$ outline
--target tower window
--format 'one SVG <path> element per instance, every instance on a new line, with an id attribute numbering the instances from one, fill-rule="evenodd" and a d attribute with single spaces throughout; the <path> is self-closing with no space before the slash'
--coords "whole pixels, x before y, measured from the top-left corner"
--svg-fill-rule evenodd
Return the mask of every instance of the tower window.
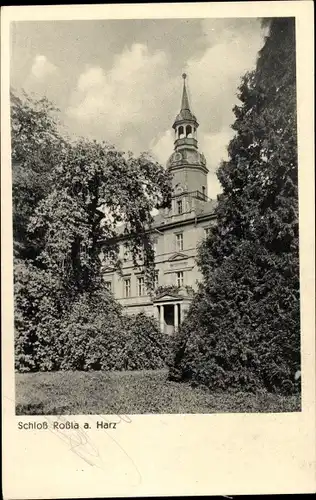
<path id="1" fill-rule="evenodd" d="M 206 196 L 206 187 L 204 186 L 202 186 L 202 192 L 204 199 Z"/>
<path id="2" fill-rule="evenodd" d="M 178 287 L 182 287 L 184 282 L 184 275 L 183 271 L 180 271 L 176 273 L 176 282 Z"/>
<path id="3" fill-rule="evenodd" d="M 178 130 L 178 135 L 179 139 L 183 138 L 184 136 L 184 130 L 183 126 L 180 126 Z"/>
<path id="4" fill-rule="evenodd" d="M 191 138 L 192 136 L 192 129 L 191 125 L 187 125 L 186 128 L 186 137 Z"/>
<path id="5" fill-rule="evenodd" d="M 177 203 L 177 212 L 178 214 L 182 214 L 183 212 L 183 205 L 182 200 L 178 200 Z"/>
<path id="6" fill-rule="evenodd" d="M 177 251 L 182 251 L 183 249 L 183 233 L 178 233 L 180 234 L 176 234 L 176 245 Z"/>

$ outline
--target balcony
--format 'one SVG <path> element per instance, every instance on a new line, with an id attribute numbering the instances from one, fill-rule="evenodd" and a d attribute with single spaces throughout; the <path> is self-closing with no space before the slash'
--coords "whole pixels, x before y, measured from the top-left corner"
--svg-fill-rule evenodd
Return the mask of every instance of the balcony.
<path id="1" fill-rule="evenodd" d="M 201 201 L 210 201 L 211 199 L 207 197 L 204 193 L 198 190 L 195 191 L 185 192 L 178 193 L 180 194 L 173 195 L 173 198 L 188 197 L 194 198 Z"/>

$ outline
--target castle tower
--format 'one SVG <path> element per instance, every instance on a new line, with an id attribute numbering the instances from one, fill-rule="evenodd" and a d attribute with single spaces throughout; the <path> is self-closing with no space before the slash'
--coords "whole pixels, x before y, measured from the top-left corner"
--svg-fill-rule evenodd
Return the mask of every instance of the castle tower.
<path id="1" fill-rule="evenodd" d="M 208 171 L 205 158 L 198 150 L 197 130 L 199 126 L 196 118 L 191 111 L 188 96 L 186 85 L 186 74 L 182 74 L 183 86 L 181 105 L 181 109 L 174 122 L 173 127 L 175 135 L 174 150 L 167 163 L 167 168 L 173 175 L 173 181 L 174 213 L 181 212 L 188 204 L 193 208 L 197 201 L 207 201 L 207 179 Z M 183 201 L 181 208 L 181 200 Z"/>

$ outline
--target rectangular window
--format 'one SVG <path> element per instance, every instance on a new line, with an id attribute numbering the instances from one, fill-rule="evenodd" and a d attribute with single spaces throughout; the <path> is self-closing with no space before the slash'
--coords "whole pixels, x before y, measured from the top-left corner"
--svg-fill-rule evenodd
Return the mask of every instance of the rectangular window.
<path id="1" fill-rule="evenodd" d="M 204 199 L 206 196 L 206 187 L 204 186 L 202 186 L 202 192 Z"/>
<path id="2" fill-rule="evenodd" d="M 154 283 L 154 288 L 157 288 L 159 284 L 159 271 L 157 271 L 155 272 Z"/>
<path id="3" fill-rule="evenodd" d="M 155 254 L 156 256 L 157 252 L 158 242 L 158 238 L 156 237 L 155 236 L 152 240 L 152 247 Z"/>
<path id="4" fill-rule="evenodd" d="M 178 200 L 177 203 L 177 212 L 178 214 L 182 214 L 183 212 L 183 207 L 182 200 Z"/>
<path id="5" fill-rule="evenodd" d="M 210 227 L 208 227 L 204 228 L 205 239 L 206 238 L 209 236 L 210 232 Z"/>
<path id="6" fill-rule="evenodd" d="M 130 297 L 131 293 L 131 279 L 129 278 L 124 280 L 124 297 Z"/>
<path id="7" fill-rule="evenodd" d="M 183 271 L 180 271 L 176 273 L 176 279 L 177 285 L 178 287 L 182 287 L 184 282 L 184 275 Z"/>
<path id="8" fill-rule="evenodd" d="M 177 251 L 182 251 L 183 249 L 183 233 L 178 233 L 180 234 L 176 234 L 176 247 Z"/>
<path id="9" fill-rule="evenodd" d="M 137 282 L 137 286 L 138 296 L 143 296 L 144 294 L 144 277 L 138 277 Z"/>
<path id="10" fill-rule="evenodd" d="M 112 281 L 105 281 L 105 288 L 108 292 L 112 292 Z"/>

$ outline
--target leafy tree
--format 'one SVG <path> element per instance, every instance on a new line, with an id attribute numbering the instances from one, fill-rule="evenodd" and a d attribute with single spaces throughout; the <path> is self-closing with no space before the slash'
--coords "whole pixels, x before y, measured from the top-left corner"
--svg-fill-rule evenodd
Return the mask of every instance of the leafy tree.
<path id="1" fill-rule="evenodd" d="M 221 164 L 217 174 L 223 189 L 217 208 L 217 224 L 199 250 L 198 262 L 203 274 L 204 280 L 194 301 L 179 339 L 175 358 L 171 371 L 171 377 L 183 379 L 188 378 L 213 388 L 241 387 L 252 389 L 263 385 L 270 390 L 295 391 L 295 374 L 300 366 L 299 275 L 298 234 L 297 138 L 296 125 L 295 30 L 294 20 L 289 18 L 269 20 L 269 33 L 260 52 L 255 70 L 245 75 L 240 86 L 238 96 L 241 104 L 233 109 L 236 119 L 233 128 L 236 133 L 228 148 L 229 160 Z"/>
<path id="2" fill-rule="evenodd" d="M 153 219 L 151 213 L 154 208 L 168 205 L 171 197 L 170 176 L 145 153 L 136 159 L 131 153 L 125 154 L 108 145 L 82 139 L 64 150 L 54 171 L 53 178 L 53 188 L 50 194 L 40 202 L 34 214 L 30 219 L 29 229 L 35 238 L 44 239 L 45 243 L 43 250 L 38 258 L 42 265 L 54 271 L 60 278 L 64 285 L 75 292 L 96 289 L 101 285 L 102 278 L 100 253 L 107 263 L 117 267 L 120 263 L 119 248 L 120 241 L 126 239 L 133 256 L 134 262 L 143 265 L 149 277 L 154 275 L 154 254 L 150 238 L 150 229 Z"/>
<path id="3" fill-rule="evenodd" d="M 144 267 L 150 284 L 154 275 L 154 254 L 150 238 L 153 208 L 168 206 L 171 196 L 170 175 L 146 153 L 138 157 L 118 151 L 112 146 L 82 139 L 72 142 L 61 137 L 58 124 L 53 115 L 56 109 L 45 99 L 35 101 L 27 97 L 23 100 L 12 93 L 12 137 L 14 226 L 16 243 L 15 276 L 16 354 L 17 370 L 48 370 L 68 367 L 85 369 L 93 365 L 84 357 L 73 356 L 78 341 L 84 350 L 88 340 L 107 332 L 114 331 L 113 343 L 117 346 L 118 339 L 124 343 L 124 326 L 121 312 L 113 297 L 105 293 L 102 277 L 102 259 L 113 266 L 120 267 L 119 242 L 127 239 L 135 263 Z M 88 328 L 83 317 L 77 316 L 80 309 L 87 312 Z M 119 350 L 114 348 L 113 355 L 119 356 Z"/>
<path id="4" fill-rule="evenodd" d="M 54 167 L 58 162 L 59 156 L 66 143 L 61 134 L 57 114 L 57 110 L 46 98 L 36 99 L 31 97 L 25 93 L 18 95 L 17 91 L 11 90 L 11 145 L 12 167 L 13 201 L 13 230 L 15 257 L 20 258 L 35 258 L 39 250 L 38 246 L 39 242 L 35 243 L 27 232 L 27 228 L 29 220 L 39 202 L 49 193 L 52 185 L 52 172 Z"/>

